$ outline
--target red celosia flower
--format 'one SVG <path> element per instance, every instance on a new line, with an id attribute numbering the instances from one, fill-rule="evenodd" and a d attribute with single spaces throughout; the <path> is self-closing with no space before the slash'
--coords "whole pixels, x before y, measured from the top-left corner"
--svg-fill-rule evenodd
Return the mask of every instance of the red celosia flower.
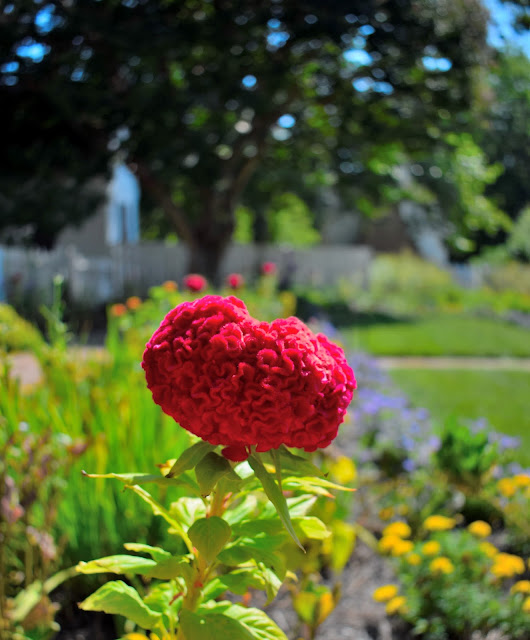
<path id="1" fill-rule="evenodd" d="M 142 364 L 154 401 L 183 427 L 214 445 L 225 445 L 224 455 L 233 460 L 246 459 L 250 445 L 256 445 L 257 451 L 266 451 L 282 444 L 311 451 L 329 445 L 336 435 L 356 386 L 355 378 L 342 350 L 321 334 L 315 335 L 297 318 L 278 319 L 269 324 L 252 318 L 241 299 L 209 295 L 197 300 L 180 304 L 167 315 L 146 346 Z"/>
<path id="2" fill-rule="evenodd" d="M 267 275 L 271 275 L 275 274 L 277 270 L 277 265 L 273 262 L 267 262 L 263 263 L 261 268 L 262 274 Z"/>
<path id="3" fill-rule="evenodd" d="M 186 289 L 192 292 L 200 292 L 206 289 L 208 284 L 206 279 L 202 275 L 196 274 L 187 274 L 183 279 L 183 283 Z"/>
<path id="4" fill-rule="evenodd" d="M 237 273 L 232 273 L 227 276 L 226 280 L 227 286 L 234 290 L 240 289 L 245 285 L 245 281 L 242 275 Z"/>

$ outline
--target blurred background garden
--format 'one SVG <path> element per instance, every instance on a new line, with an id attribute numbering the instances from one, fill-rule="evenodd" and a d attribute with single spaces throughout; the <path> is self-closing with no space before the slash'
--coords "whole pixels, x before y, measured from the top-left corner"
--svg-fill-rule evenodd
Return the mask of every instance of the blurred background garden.
<path id="1" fill-rule="evenodd" d="M 105 577 L 75 574 L 75 563 L 122 551 L 124 542 L 160 545 L 169 539 L 165 524 L 111 481 L 86 479 L 80 471 L 158 473 L 156 466 L 178 457 L 194 440 L 152 402 L 140 364 L 145 343 L 171 307 L 206 294 L 236 295 L 262 321 L 295 315 L 345 348 L 359 385 L 336 443 L 312 456 L 334 482 L 357 489 L 331 499 L 326 490 L 313 497 L 309 513 L 326 522 L 331 533 L 311 539 L 304 556 L 289 544 L 275 550 L 291 573 L 268 609 L 290 640 L 358 639 L 503 640 L 530 638 L 530 186 L 528 175 L 530 140 L 530 14 L 526 0 L 410 0 L 390 1 L 246 0 L 18 0 L 0 3 L 0 110 L 3 124 L 0 189 L 0 636 L 4 640 L 135 640 L 135 626 L 76 607 Z M 265 607 L 252 589 L 237 595 Z M 257 640 L 280 640 L 265 633 Z"/>

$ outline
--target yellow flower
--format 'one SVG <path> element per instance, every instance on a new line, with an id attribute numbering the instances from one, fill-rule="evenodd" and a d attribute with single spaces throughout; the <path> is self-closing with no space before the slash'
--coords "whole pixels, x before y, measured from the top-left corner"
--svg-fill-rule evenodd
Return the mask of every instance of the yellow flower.
<path id="1" fill-rule="evenodd" d="M 381 553 L 390 553 L 396 544 L 403 542 L 402 539 L 396 536 L 385 536 L 380 539 L 378 544 L 378 548 Z"/>
<path id="2" fill-rule="evenodd" d="M 387 614 L 391 615 L 397 613 L 404 612 L 406 609 L 406 598 L 403 596 L 396 596 L 389 601 L 386 605 L 385 609 Z"/>
<path id="3" fill-rule="evenodd" d="M 478 520 L 471 523 L 468 527 L 470 533 L 479 538 L 485 538 L 489 536 L 492 532 L 491 526 L 486 522 L 481 520 Z"/>
<path id="4" fill-rule="evenodd" d="M 516 486 L 514 482 L 511 478 L 503 478 L 498 481 L 497 486 L 498 489 L 501 494 L 506 497 L 512 497 L 516 492 Z"/>
<path id="5" fill-rule="evenodd" d="M 399 537 L 398 540 L 393 546 L 390 551 L 392 556 L 397 557 L 405 555 L 409 553 L 413 550 L 414 546 L 412 542 L 408 540 L 403 540 Z"/>
<path id="6" fill-rule="evenodd" d="M 530 580 L 520 580 L 513 585 L 510 590 L 511 595 L 512 594 L 519 593 L 526 594 L 530 594 Z"/>
<path id="7" fill-rule="evenodd" d="M 454 566 L 450 559 L 444 556 L 440 556 L 440 557 L 433 559 L 430 564 L 429 567 L 432 573 L 436 573 L 438 574 L 442 573 L 447 575 L 454 571 Z"/>
<path id="8" fill-rule="evenodd" d="M 439 541 L 432 540 L 427 542 L 423 544 L 421 550 L 424 555 L 428 556 L 432 556 L 436 555 L 440 552 L 441 548 Z"/>
<path id="9" fill-rule="evenodd" d="M 513 577 L 514 575 L 524 573 L 525 569 L 525 564 L 522 558 L 508 553 L 500 553 L 495 556 L 493 567 L 491 567 L 491 571 L 496 577 L 503 578 Z"/>
<path id="10" fill-rule="evenodd" d="M 480 551 L 481 550 L 487 557 L 491 558 L 495 557 L 499 552 L 497 548 L 492 544 L 490 542 L 484 541 L 479 544 Z"/>
<path id="11" fill-rule="evenodd" d="M 526 613 L 530 613 L 530 597 L 527 597 L 523 602 L 522 606 L 522 610 Z"/>
<path id="12" fill-rule="evenodd" d="M 339 456 L 332 465 L 330 469 L 331 473 L 338 482 L 343 485 L 347 485 L 355 480 L 357 475 L 355 463 L 349 458 L 345 456 Z"/>
<path id="13" fill-rule="evenodd" d="M 374 591 L 372 596 L 375 602 L 386 602 L 392 599 L 397 595 L 398 591 L 398 587 L 392 584 L 388 584 L 378 588 Z"/>
<path id="14" fill-rule="evenodd" d="M 418 566 L 421 562 L 421 558 L 419 554 L 415 553 L 410 553 L 406 558 L 407 563 L 413 566 Z"/>
<path id="15" fill-rule="evenodd" d="M 379 515 L 380 519 L 384 521 L 390 520 L 390 518 L 394 515 L 394 511 L 393 507 L 387 507 L 380 510 Z"/>
<path id="16" fill-rule="evenodd" d="M 519 488 L 530 487 L 530 476 L 528 475 L 522 474 L 518 474 L 513 477 L 513 482 L 515 486 Z"/>
<path id="17" fill-rule="evenodd" d="M 425 520 L 423 524 L 424 528 L 430 531 L 441 531 L 453 529 L 456 524 L 456 519 L 440 515 L 432 515 Z"/>
<path id="18" fill-rule="evenodd" d="M 404 522 L 395 522 L 386 526 L 383 532 L 383 536 L 396 536 L 402 538 L 408 538 L 411 534 L 411 530 L 408 524 Z"/>

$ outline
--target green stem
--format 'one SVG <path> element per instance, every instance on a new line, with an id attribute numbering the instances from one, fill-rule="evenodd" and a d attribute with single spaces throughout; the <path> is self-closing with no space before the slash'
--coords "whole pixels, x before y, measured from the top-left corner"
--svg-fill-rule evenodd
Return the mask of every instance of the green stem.
<path id="1" fill-rule="evenodd" d="M 196 551 L 195 570 L 192 580 L 187 585 L 187 590 L 182 603 L 182 609 L 194 612 L 199 604 L 203 588 L 211 574 L 217 564 L 215 560 L 210 565 L 197 549 Z M 220 481 L 212 494 L 209 509 L 209 516 L 217 516 L 221 518 L 227 507 L 226 502 L 227 495 L 222 486 Z M 191 640 L 186 638 L 180 625 L 176 640 Z"/>
<path id="2" fill-rule="evenodd" d="M 6 572 L 5 561 L 5 542 L 7 535 L 6 527 L 0 527 L 0 620 L 2 623 L 7 619 L 5 607 L 6 607 L 6 587 L 5 576 Z"/>

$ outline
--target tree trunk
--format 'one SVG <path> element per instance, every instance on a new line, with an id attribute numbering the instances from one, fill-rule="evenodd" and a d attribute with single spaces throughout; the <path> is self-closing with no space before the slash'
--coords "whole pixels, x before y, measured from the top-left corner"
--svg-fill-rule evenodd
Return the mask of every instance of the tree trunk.
<path id="1" fill-rule="evenodd" d="M 224 238 L 220 236 L 216 239 L 212 239 L 207 242 L 196 242 L 190 247 L 189 272 L 201 274 L 207 278 L 209 282 L 215 286 L 220 285 L 220 265 L 225 252 L 229 244 L 230 238 Z"/>

